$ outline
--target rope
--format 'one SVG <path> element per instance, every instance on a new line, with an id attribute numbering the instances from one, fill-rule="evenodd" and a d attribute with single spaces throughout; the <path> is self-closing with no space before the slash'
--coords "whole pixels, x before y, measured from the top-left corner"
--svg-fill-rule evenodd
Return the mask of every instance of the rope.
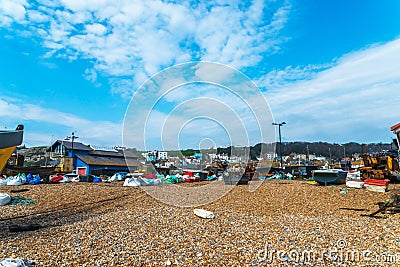
<path id="1" fill-rule="evenodd" d="M 20 195 L 16 195 L 18 196 L 14 196 L 11 198 L 11 202 L 9 204 L 10 206 L 21 205 L 30 205 L 35 204 L 35 201 L 32 199 L 24 197 Z"/>

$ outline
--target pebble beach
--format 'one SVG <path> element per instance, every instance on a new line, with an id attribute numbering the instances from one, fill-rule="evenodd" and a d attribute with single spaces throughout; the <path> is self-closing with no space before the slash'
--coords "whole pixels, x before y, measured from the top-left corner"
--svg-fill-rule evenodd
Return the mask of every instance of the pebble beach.
<path id="1" fill-rule="evenodd" d="M 34 200 L 35 204 L 30 205 L 0 206 L 0 260 L 6 258 L 23 258 L 34 261 L 37 266 L 398 266 L 400 259 L 400 214 L 379 214 L 375 217 L 365 216 L 378 209 L 376 202 L 386 201 L 395 193 L 400 192 L 400 184 L 390 184 L 389 192 L 381 193 L 349 188 L 343 193 L 345 186 L 313 186 L 302 181 L 272 180 L 265 181 L 253 192 L 249 192 L 249 185 L 231 186 L 217 181 L 219 188 L 233 187 L 230 192 L 216 201 L 200 207 L 214 213 L 215 219 L 203 219 L 194 215 L 193 208 L 172 206 L 155 200 L 139 187 L 123 187 L 122 182 L 97 184 L 83 183 L 24 185 L 16 188 L 30 189 L 24 192 L 10 193 L 16 187 L 2 186 L 0 192 L 13 196 L 20 195 Z M 10 232 L 8 226 L 13 225 L 25 225 L 33 223 L 39 224 L 42 228 L 32 231 Z M 178 185 L 191 187 L 202 186 L 207 182 Z"/>

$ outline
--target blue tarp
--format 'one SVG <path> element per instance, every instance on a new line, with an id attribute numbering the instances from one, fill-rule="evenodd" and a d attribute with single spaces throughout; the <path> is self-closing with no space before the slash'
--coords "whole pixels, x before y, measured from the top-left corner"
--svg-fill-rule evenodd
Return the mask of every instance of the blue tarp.
<path id="1" fill-rule="evenodd" d="M 97 176 L 93 176 L 93 182 L 95 183 L 102 182 L 102 179 L 101 178 Z"/>
<path id="2" fill-rule="evenodd" d="M 29 173 L 26 177 L 28 183 L 32 185 L 39 184 L 41 183 L 41 179 L 39 175 L 40 174 L 37 174 L 34 176 L 33 177 L 31 173 Z"/>

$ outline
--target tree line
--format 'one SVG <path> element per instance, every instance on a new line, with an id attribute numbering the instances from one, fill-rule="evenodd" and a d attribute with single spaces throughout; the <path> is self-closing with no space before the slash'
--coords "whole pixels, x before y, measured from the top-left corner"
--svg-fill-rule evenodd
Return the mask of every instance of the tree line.
<path id="1" fill-rule="evenodd" d="M 343 144 L 322 142 L 282 142 L 282 155 L 285 156 L 289 155 L 293 153 L 300 154 L 322 156 L 326 157 L 330 157 L 333 159 L 339 159 L 345 157 L 351 157 L 355 154 L 363 155 L 362 144 L 361 143 L 351 142 Z M 378 153 L 384 150 L 392 150 L 397 149 L 394 144 L 384 143 L 372 143 L 364 145 L 367 153 Z M 261 150 L 261 144 L 257 144 L 257 145 L 250 147 L 250 157 L 253 159 L 260 156 Z M 217 151 L 218 154 L 222 154 L 222 153 L 230 155 L 233 147 L 228 147 L 224 148 L 218 148 Z M 262 144 L 268 147 L 267 151 L 271 151 L 273 146 L 276 146 L 276 153 L 279 154 L 279 143 L 272 144 Z"/>

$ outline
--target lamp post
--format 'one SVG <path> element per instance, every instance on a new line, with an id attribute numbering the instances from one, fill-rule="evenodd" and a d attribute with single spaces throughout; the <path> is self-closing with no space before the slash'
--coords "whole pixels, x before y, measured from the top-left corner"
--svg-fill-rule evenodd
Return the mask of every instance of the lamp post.
<path id="1" fill-rule="evenodd" d="M 328 150 L 329 148 L 329 162 L 328 169 L 330 169 L 330 166 L 332 162 L 332 158 L 331 149 L 329 146 Z"/>
<path id="2" fill-rule="evenodd" d="M 345 161 L 346 155 L 345 144 L 341 145 L 343 146 L 343 151 L 344 159 Z"/>
<path id="3" fill-rule="evenodd" d="M 67 140 L 70 139 L 71 139 L 72 143 L 71 141 L 71 157 L 73 157 L 74 144 L 74 140 L 80 138 L 76 136 L 75 137 L 75 132 L 72 132 L 71 137 L 69 137 L 68 135 Z"/>
<path id="4" fill-rule="evenodd" d="M 71 156 L 73 163 L 73 167 L 74 165 L 74 158 L 73 154 L 74 146 L 74 140 L 80 137 L 75 136 L 75 132 L 72 132 L 71 137 L 67 137 L 68 139 L 70 138 L 72 142 L 71 143 Z"/>
<path id="5" fill-rule="evenodd" d="M 281 131 L 281 126 L 285 125 L 286 123 L 287 122 L 283 122 L 279 123 L 271 123 L 273 124 L 271 125 L 278 126 L 279 136 L 279 148 L 280 160 L 280 164 L 282 168 L 283 166 L 282 152 L 282 148 Z"/>

